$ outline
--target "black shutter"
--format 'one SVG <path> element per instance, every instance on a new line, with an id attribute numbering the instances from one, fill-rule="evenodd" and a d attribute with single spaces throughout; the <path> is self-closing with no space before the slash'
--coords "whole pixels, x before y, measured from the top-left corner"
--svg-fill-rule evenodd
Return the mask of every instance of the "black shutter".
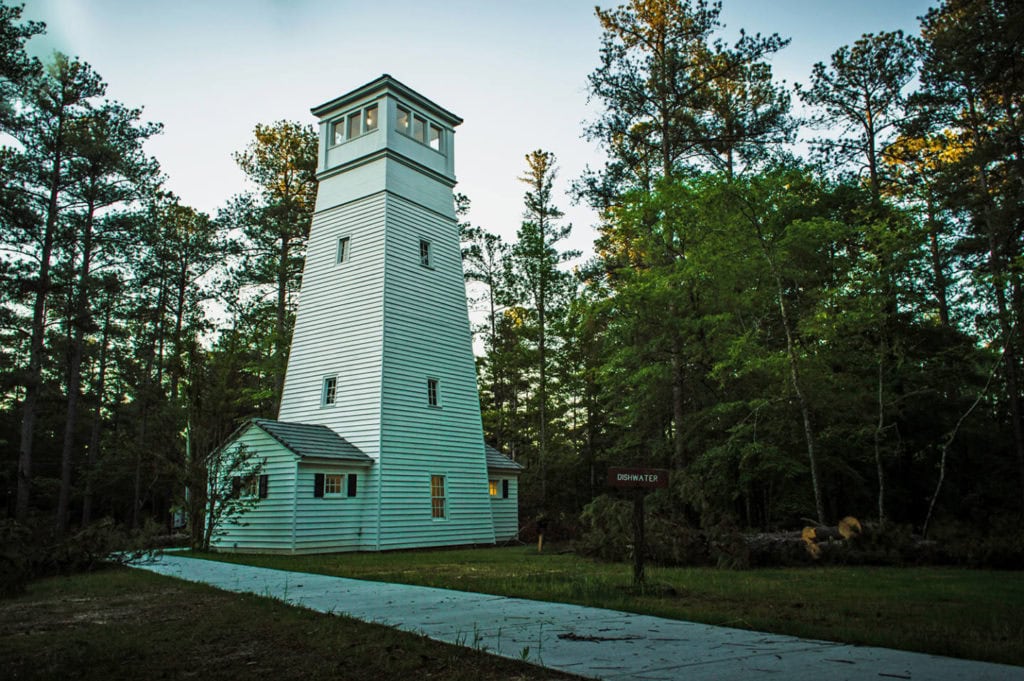
<path id="1" fill-rule="evenodd" d="M 357 475 L 349 473 L 347 477 L 347 497 L 357 497 Z"/>
<path id="2" fill-rule="evenodd" d="M 233 476 L 231 480 L 231 498 L 237 498 L 241 495 L 242 481 L 240 476 Z"/>
<path id="3" fill-rule="evenodd" d="M 261 500 L 267 498 L 268 494 L 268 487 L 269 475 L 263 474 L 259 476 L 258 487 L 258 496 Z"/>
<path id="4" fill-rule="evenodd" d="M 324 496 L 325 476 L 323 473 L 316 473 L 314 479 L 314 497 L 318 498 L 322 498 Z"/>
<path id="5" fill-rule="evenodd" d="M 509 499 L 509 480 L 505 479 L 507 480 L 502 480 L 502 498 Z"/>

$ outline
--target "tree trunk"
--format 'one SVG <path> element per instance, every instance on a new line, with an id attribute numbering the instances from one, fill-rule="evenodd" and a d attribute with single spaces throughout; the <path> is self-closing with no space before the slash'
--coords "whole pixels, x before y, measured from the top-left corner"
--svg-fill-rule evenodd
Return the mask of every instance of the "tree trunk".
<path id="1" fill-rule="evenodd" d="M 87 473 L 85 477 L 85 488 L 83 496 L 82 521 L 83 527 L 89 525 L 92 519 L 94 487 L 94 479 L 99 453 L 102 418 L 102 409 L 104 400 L 109 333 L 113 303 L 109 295 L 106 302 L 104 325 L 102 335 L 96 391 L 96 404 L 94 410 L 90 438 L 87 455 Z"/>
<path id="2" fill-rule="evenodd" d="M 281 240 L 278 268 L 277 292 L 275 330 L 275 353 L 273 375 L 274 395 L 271 407 L 272 413 L 277 414 L 280 407 L 280 402 L 283 391 L 287 352 L 287 340 L 285 336 L 288 272 L 287 263 L 290 246 L 290 239 L 284 235 Z"/>
<path id="3" fill-rule="evenodd" d="M 802 389 L 799 374 L 793 334 L 784 299 L 784 289 L 780 275 L 775 270 L 774 264 L 769 256 L 765 253 L 772 269 L 777 289 L 777 299 L 786 338 L 787 355 L 789 364 L 791 383 L 797 398 L 802 418 L 815 502 L 816 513 L 819 524 L 826 525 L 825 515 L 816 453 L 815 440 L 810 408 Z"/>
<path id="4" fill-rule="evenodd" d="M 884 350 L 879 354 L 877 396 L 878 419 L 874 434 L 874 451 L 878 484 L 878 492 L 877 503 L 879 523 L 884 526 L 886 518 L 884 509 L 885 487 L 885 481 L 884 470 L 881 452 L 881 443 L 883 432 L 885 427 L 884 412 L 883 383 L 883 359 L 886 354 Z"/>
<path id="5" fill-rule="evenodd" d="M 27 520 L 31 494 L 32 467 L 35 423 L 42 384 L 42 369 L 46 315 L 46 301 L 50 287 L 50 268 L 57 226 L 63 155 L 58 148 L 52 163 L 47 210 L 32 316 L 29 363 L 26 380 L 20 438 L 17 482 L 16 517 L 21 523 Z M 63 136 L 63 117 L 58 120 L 57 137 Z"/>
<path id="6" fill-rule="evenodd" d="M 95 208 L 94 202 L 90 200 L 87 206 L 87 211 L 82 238 L 82 261 L 79 274 L 78 289 L 72 312 L 73 334 L 67 378 L 65 428 L 61 459 L 61 482 L 58 499 L 57 522 L 58 532 L 63 533 L 67 527 L 71 488 L 73 450 L 77 425 L 81 386 L 81 369 L 84 347 L 84 336 L 89 316 L 89 284 L 92 250 L 92 233 L 94 224 Z"/>

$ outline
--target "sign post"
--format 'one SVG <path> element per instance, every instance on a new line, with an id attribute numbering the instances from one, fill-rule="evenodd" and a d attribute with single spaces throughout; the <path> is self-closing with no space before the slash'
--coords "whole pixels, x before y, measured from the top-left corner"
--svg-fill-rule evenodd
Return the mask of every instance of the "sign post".
<path id="1" fill-rule="evenodd" d="M 607 481 L 610 486 L 621 489 L 634 489 L 633 529 L 634 535 L 634 586 L 642 586 L 645 580 L 644 555 L 646 551 L 644 523 L 644 502 L 646 494 L 652 489 L 667 488 L 669 480 L 669 471 L 665 469 L 610 467 L 608 471 Z"/>

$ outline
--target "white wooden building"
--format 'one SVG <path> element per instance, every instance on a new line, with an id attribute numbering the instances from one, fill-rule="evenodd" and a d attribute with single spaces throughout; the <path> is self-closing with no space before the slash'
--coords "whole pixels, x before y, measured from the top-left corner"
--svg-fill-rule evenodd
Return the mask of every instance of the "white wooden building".
<path id="1" fill-rule="evenodd" d="M 518 531 L 518 464 L 484 444 L 457 226 L 454 211 L 454 129 L 462 119 L 386 75 L 311 110 L 320 120 L 318 195 L 308 243 L 295 327 L 278 421 L 256 419 L 237 431 L 224 449 L 229 452 L 242 445 L 265 462 L 259 499 L 237 524 L 227 525 L 213 543 L 222 550 L 288 552 L 372 551 L 447 545 L 488 544 L 514 537 Z"/>

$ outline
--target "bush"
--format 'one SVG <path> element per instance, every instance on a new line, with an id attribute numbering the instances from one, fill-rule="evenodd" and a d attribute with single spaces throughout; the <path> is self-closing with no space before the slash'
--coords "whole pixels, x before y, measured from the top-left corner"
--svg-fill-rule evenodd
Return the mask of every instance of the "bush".
<path id="1" fill-rule="evenodd" d="M 63 575 L 93 571 L 111 564 L 124 563 L 139 557 L 154 547 L 152 539 L 156 536 L 156 526 L 148 526 L 141 531 L 128 532 L 109 519 L 104 519 L 76 532 L 60 536 L 50 522 L 38 520 L 23 524 L 10 519 L 0 521 L 0 579 L 0 595 L 8 596 L 23 592 L 30 580 L 59 574 Z"/>
<path id="2" fill-rule="evenodd" d="M 633 559 L 633 502 L 608 495 L 602 495 L 586 506 L 580 518 L 583 531 L 576 543 L 578 553 L 604 560 L 623 562 Z M 667 505 L 655 494 L 649 496 L 650 502 L 645 521 L 646 557 L 653 562 L 664 565 L 701 565 L 710 563 L 707 539 L 702 533 L 687 525 L 684 519 L 672 512 Z"/>

